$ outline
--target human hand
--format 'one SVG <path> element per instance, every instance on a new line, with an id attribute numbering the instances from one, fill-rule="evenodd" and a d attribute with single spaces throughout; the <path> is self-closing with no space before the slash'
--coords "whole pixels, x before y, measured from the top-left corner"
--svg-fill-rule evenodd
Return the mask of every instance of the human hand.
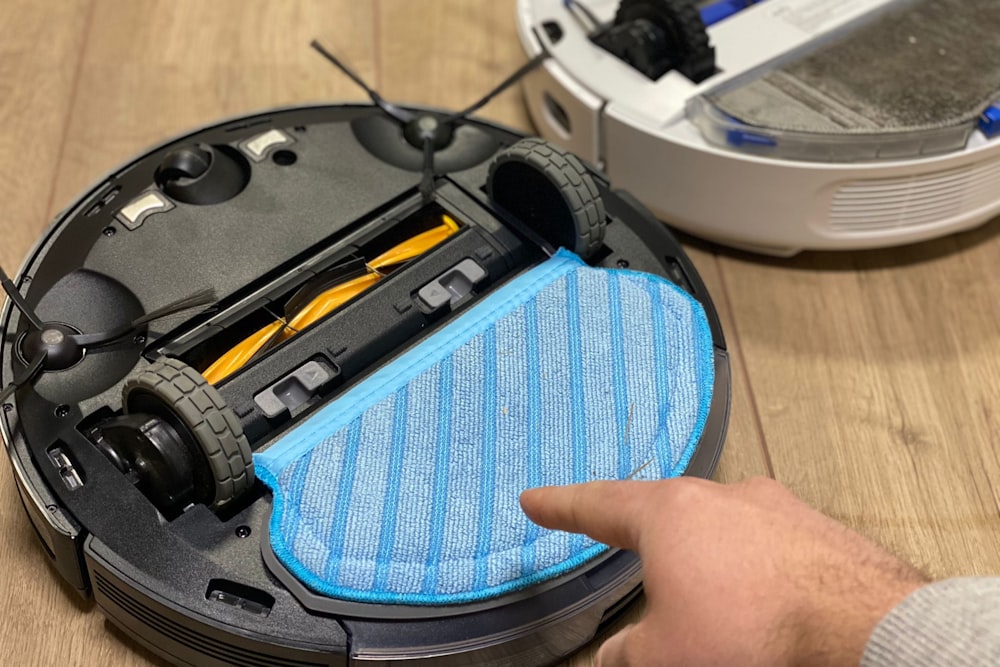
<path id="1" fill-rule="evenodd" d="M 809 507 L 778 483 L 762 477 L 729 486 L 690 477 L 653 482 L 641 481 L 601 482 L 527 490 L 521 495 L 521 504 L 528 517 L 544 527 L 585 534 L 611 546 L 637 551 L 642 561 L 647 608 L 643 620 L 608 639 L 597 654 L 596 666 L 689 667 L 735 665 L 754 667 L 858 665 L 874 625 L 910 593 L 928 582 L 922 574 L 855 532 Z"/>

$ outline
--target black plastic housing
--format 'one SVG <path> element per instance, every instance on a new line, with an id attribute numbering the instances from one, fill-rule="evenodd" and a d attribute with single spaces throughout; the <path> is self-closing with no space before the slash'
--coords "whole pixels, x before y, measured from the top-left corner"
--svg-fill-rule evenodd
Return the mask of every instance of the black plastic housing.
<path id="1" fill-rule="evenodd" d="M 284 109 L 218 124 L 162 144 L 113 172 L 58 216 L 28 257 L 15 282 L 42 319 L 66 322 L 86 333 L 110 328 L 204 288 L 214 290 L 219 300 L 212 310 L 151 323 L 145 335 L 89 355 L 73 369 L 45 374 L 17 392 L 0 413 L 0 428 L 25 510 L 58 572 L 84 595 L 91 593 L 108 618 L 148 648 L 177 664 L 222 665 L 538 665 L 556 662 L 587 642 L 639 593 L 640 571 L 636 555 L 615 550 L 554 581 L 482 604 L 430 609 L 317 601 L 268 558 L 266 532 L 271 500 L 262 485 L 221 516 L 198 504 L 169 520 L 87 439 L 88 430 L 121 411 L 121 385 L 160 355 L 181 356 L 285 295 L 420 208 L 418 153 L 374 107 L 363 105 Z M 420 287 L 465 259 L 473 259 L 488 275 L 458 310 L 483 297 L 515 275 L 545 259 L 545 253 L 495 209 L 484 192 L 489 158 L 522 137 L 516 132 L 473 120 L 457 130 L 455 143 L 441 151 L 455 169 L 438 176 L 435 203 L 462 225 L 461 231 L 219 385 L 219 391 L 238 416 L 254 448 L 261 448 L 381 365 L 450 321 L 451 309 L 425 313 L 414 299 Z M 594 265 L 630 268 L 665 276 L 693 295 L 707 310 L 715 346 L 715 391 L 707 426 L 687 474 L 710 477 L 722 450 L 730 402 L 729 362 L 719 321 L 702 282 L 673 236 L 629 195 L 612 190 L 603 174 L 592 172 L 609 215 L 604 246 L 591 260 Z M 158 192 L 155 173 L 171 150 L 197 144 L 244 150 L 249 140 L 276 129 L 286 138 L 257 160 L 250 155 L 248 183 L 226 201 L 213 204 L 177 201 L 129 226 L 122 221 L 121 208 L 146 193 Z M 295 413 L 269 418 L 254 401 L 255 396 L 309 360 L 321 360 L 336 376 Z M 0 318 L 0 383 L 7 383 L 24 364 L 14 348 L 28 323 L 8 303 Z M 56 447 L 83 483 L 73 487 L 50 456 Z M 279 149 L 296 157 L 273 159 Z"/>

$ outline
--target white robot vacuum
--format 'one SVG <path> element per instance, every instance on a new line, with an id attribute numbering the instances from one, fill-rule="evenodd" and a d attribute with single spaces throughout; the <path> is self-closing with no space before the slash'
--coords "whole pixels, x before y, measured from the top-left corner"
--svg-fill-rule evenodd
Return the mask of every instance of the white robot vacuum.
<path id="1" fill-rule="evenodd" d="M 663 220 L 694 235 L 744 249 L 786 257 L 805 249 L 861 249 L 910 243 L 973 227 L 1000 213 L 1000 105 L 1000 3 L 991 0 L 733 0 L 517 0 L 518 30 L 528 56 L 551 56 L 523 83 L 530 112 L 540 134 L 603 168 L 615 186 L 629 190 Z"/>

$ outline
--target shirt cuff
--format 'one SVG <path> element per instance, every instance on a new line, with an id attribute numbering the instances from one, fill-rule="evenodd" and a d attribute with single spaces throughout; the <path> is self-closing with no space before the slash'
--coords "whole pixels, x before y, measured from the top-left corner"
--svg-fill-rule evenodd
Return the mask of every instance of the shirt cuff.
<path id="1" fill-rule="evenodd" d="M 930 584 L 912 593 L 878 624 L 868 642 L 861 663 L 861 667 L 884 667 L 904 665 L 908 667 L 967 667 L 1000 664 L 1000 578 L 971 577 L 945 580 Z"/>

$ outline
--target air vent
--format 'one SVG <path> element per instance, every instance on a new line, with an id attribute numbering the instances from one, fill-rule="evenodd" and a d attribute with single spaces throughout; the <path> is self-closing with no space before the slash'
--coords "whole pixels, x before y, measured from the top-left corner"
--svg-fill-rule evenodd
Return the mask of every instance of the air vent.
<path id="1" fill-rule="evenodd" d="M 92 572 L 97 601 L 106 613 L 122 622 L 128 619 L 143 624 L 148 630 L 135 629 L 143 639 L 168 651 L 171 643 L 176 643 L 209 659 L 228 665 L 256 667 L 327 667 L 331 662 L 315 662 L 268 654 L 226 641 L 218 636 L 209 636 L 193 628 L 170 619 L 114 583 L 97 570 Z M 294 649 L 281 649 L 286 655 Z"/>
<path id="2" fill-rule="evenodd" d="M 841 186 L 832 199 L 827 222 L 833 231 L 847 235 L 894 229 L 912 229 L 924 226 L 932 226 L 955 217 L 971 213 L 996 202 L 1000 184 L 1000 160 L 993 160 L 958 168 L 915 176 L 852 181 Z"/>

